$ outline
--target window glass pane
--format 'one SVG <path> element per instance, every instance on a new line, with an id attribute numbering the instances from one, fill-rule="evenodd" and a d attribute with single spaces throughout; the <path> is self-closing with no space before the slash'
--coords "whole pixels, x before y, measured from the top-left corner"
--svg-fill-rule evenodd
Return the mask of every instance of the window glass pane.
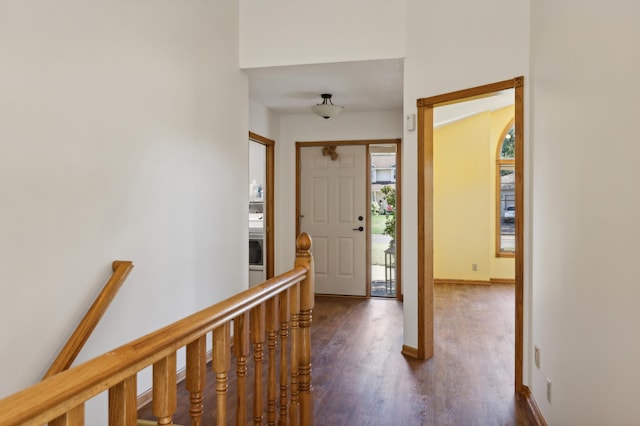
<path id="1" fill-rule="evenodd" d="M 512 164 L 499 164 L 499 177 L 500 181 L 499 186 L 499 194 L 500 228 L 499 232 L 500 238 L 500 252 L 515 253 L 515 166 Z"/>
<path id="2" fill-rule="evenodd" d="M 396 240 L 396 174 L 395 170 L 397 161 L 395 145 L 384 148 L 384 145 L 371 145 L 370 161 L 372 172 L 370 193 L 371 197 L 370 237 L 371 281 L 370 296 L 375 297 L 396 297 Z"/>
<path id="3" fill-rule="evenodd" d="M 502 146 L 500 152 L 500 159 L 515 159 L 515 129 L 516 128 L 512 127 L 507 133 L 503 141 Z"/>

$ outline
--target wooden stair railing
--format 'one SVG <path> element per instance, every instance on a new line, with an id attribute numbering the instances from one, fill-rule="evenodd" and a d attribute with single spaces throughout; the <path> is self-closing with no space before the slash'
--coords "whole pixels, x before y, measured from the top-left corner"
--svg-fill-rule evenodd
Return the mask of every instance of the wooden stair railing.
<path id="1" fill-rule="evenodd" d="M 267 344 L 266 420 L 268 424 L 297 425 L 309 426 L 313 424 L 311 389 L 311 340 L 310 327 L 314 303 L 313 262 L 310 237 L 303 233 L 296 240 L 296 261 L 293 269 L 241 293 L 91 360 L 55 375 L 0 401 L 1 425 L 40 425 L 47 422 L 56 426 L 84 426 L 84 403 L 104 390 L 109 392 L 109 426 L 136 426 L 137 372 L 153 365 L 153 413 L 159 425 L 172 424 L 177 405 L 176 390 L 176 350 L 187 347 L 186 366 L 186 386 L 190 394 L 191 425 L 202 425 L 203 410 L 216 410 L 216 425 L 226 425 L 229 418 L 226 408 L 231 367 L 231 340 L 236 360 L 237 390 L 236 424 L 246 425 L 247 407 L 251 405 L 253 424 L 263 424 L 265 404 L 254 399 L 263 395 L 262 368 L 265 340 Z M 206 376 L 206 335 L 212 333 L 212 369 L 215 374 L 216 407 L 202 407 Z M 255 369 L 254 398 L 252 405 L 246 394 L 250 344 L 252 344 Z M 292 324 L 297 328 L 283 329 L 283 323 L 288 327 Z M 276 357 L 280 360 L 280 372 L 276 372 L 278 364 Z"/>
<path id="2" fill-rule="evenodd" d="M 98 296 L 81 321 L 44 376 L 42 380 L 68 369 L 72 364 L 80 352 L 82 348 L 104 314 L 133 267 L 132 261 L 121 261 L 117 260 L 112 263 L 113 274 L 107 282 Z"/>

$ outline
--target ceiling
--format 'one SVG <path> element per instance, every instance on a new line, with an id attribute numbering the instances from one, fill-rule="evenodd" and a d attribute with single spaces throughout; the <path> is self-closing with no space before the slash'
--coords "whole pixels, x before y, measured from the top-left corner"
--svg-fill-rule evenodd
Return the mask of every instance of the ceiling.
<path id="1" fill-rule="evenodd" d="M 515 93 L 514 89 L 508 89 L 502 91 L 496 92 L 489 95 L 455 103 L 437 107 L 434 110 L 434 126 L 439 127 L 474 115 L 482 112 L 493 111 L 503 108 L 510 105 L 514 105 L 515 101 Z"/>
<path id="2" fill-rule="evenodd" d="M 333 103 L 344 107 L 344 112 L 395 111 L 403 111 L 403 59 L 382 60 L 330 63 L 244 69 L 249 78 L 249 97 L 278 114 L 309 114 L 312 105 L 323 102 L 320 95 L 324 93 L 333 94 Z M 481 98 L 435 108 L 434 117 L 434 125 L 439 126 L 485 111 L 495 110 L 514 103 L 514 91 L 510 89 Z"/>
<path id="3" fill-rule="evenodd" d="M 322 101 L 320 95 L 327 92 L 333 95 L 333 103 L 344 107 L 344 111 L 353 112 L 403 110 L 403 59 L 383 60 L 350 62 L 244 69 L 249 77 L 250 98 L 279 114 L 295 114 L 310 113 L 310 107 Z"/>

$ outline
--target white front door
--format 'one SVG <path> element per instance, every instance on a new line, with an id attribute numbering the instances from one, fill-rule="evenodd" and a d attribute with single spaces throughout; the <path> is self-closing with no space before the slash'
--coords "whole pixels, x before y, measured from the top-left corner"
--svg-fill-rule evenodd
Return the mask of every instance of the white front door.
<path id="1" fill-rule="evenodd" d="M 300 230 L 307 233 L 312 237 L 315 266 L 315 293 L 365 296 L 367 288 L 366 277 L 366 232 L 368 219 L 366 177 L 366 146 L 360 145 L 346 146 L 342 145 L 336 148 L 338 158 L 333 161 L 329 155 L 323 156 L 321 147 L 300 147 Z"/>

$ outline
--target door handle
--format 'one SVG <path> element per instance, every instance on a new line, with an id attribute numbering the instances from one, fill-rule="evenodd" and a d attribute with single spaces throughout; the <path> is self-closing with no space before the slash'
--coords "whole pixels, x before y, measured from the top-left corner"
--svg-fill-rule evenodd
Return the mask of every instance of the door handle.
<path id="1" fill-rule="evenodd" d="M 354 231 L 358 231 L 362 232 L 364 229 L 365 228 L 361 226 L 357 228 L 353 228 Z"/>

